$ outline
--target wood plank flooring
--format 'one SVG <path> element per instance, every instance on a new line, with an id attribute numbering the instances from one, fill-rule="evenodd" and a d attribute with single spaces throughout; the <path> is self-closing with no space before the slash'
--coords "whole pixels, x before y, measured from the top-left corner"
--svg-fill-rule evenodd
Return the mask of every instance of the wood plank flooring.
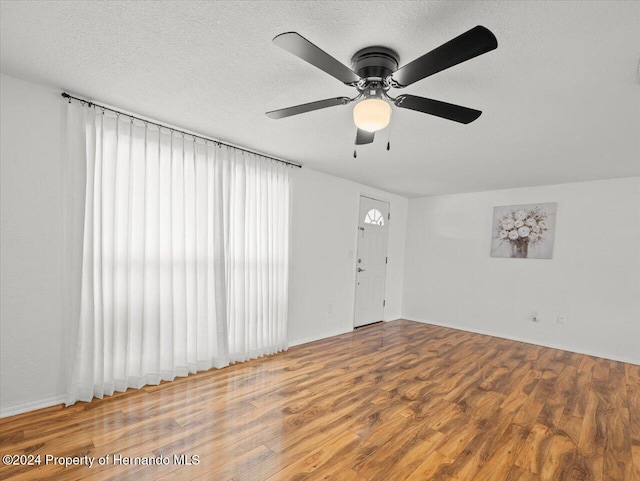
<path id="1" fill-rule="evenodd" d="M 41 466 L 0 466 L 1 480 L 121 480 L 125 479 L 269 481 L 281 480 L 480 481 L 640 481 L 640 366 L 439 327 L 401 320 L 367 327 L 351 333 L 291 348 L 288 352 L 146 388 L 67 408 L 53 407 L 0 420 L 0 454 L 41 454 Z M 106 465 L 67 467 L 43 463 L 45 455 L 110 457 Z M 114 465 L 114 456 L 135 457 L 169 459 L 168 466 Z M 198 456 L 198 465 L 176 464 L 173 455 Z"/>

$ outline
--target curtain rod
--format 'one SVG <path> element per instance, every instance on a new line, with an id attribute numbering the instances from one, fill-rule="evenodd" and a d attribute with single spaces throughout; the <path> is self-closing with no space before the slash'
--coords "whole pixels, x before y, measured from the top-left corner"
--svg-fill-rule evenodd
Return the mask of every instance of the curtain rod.
<path id="1" fill-rule="evenodd" d="M 76 97 L 71 95 L 66 92 L 62 92 L 61 96 L 71 101 L 71 99 L 87 104 L 88 106 L 92 106 L 134 119 L 149 124 L 175 132 L 190 136 L 194 138 L 212 142 L 218 145 L 223 145 L 240 151 L 249 153 L 264 157 L 268 159 L 282 163 L 293 167 L 302 168 L 302 165 L 289 161 L 284 160 L 255 151 L 249 149 L 243 148 L 214 139 L 195 134 L 172 127 L 116 110 L 112 108 L 81 98 Z"/>

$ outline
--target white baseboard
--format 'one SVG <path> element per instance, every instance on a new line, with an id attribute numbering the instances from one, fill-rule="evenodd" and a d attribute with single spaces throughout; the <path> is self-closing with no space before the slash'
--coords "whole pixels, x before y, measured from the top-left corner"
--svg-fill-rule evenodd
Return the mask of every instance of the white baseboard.
<path id="1" fill-rule="evenodd" d="M 546 347 L 581 354 L 632 364 L 636 365 L 640 365 L 640 360 L 623 357 L 600 352 L 596 352 L 559 345 L 551 343 L 544 343 L 515 336 L 511 336 L 500 333 L 460 326 L 453 324 L 443 323 L 422 319 L 403 317 L 403 319 L 443 327 L 495 337 Z"/>
<path id="2" fill-rule="evenodd" d="M 289 347 L 291 347 L 312 342 L 319 340 L 344 334 L 353 331 L 353 327 L 349 329 L 343 329 L 332 331 L 315 336 L 297 340 L 289 342 Z"/>
<path id="3" fill-rule="evenodd" d="M 27 402 L 7 407 L 0 407 L 0 418 L 3 418 L 27 412 L 49 407 L 64 403 L 65 399 L 65 395 L 59 395 L 40 400 Z"/>
<path id="4" fill-rule="evenodd" d="M 288 345 L 291 347 L 331 337 L 340 335 L 354 331 L 356 327 L 347 328 L 328 332 L 314 337 L 310 337 L 294 341 L 290 341 Z M 395 318 L 385 319 L 381 322 L 390 322 L 396 320 L 400 320 L 400 317 L 393 317 Z"/>

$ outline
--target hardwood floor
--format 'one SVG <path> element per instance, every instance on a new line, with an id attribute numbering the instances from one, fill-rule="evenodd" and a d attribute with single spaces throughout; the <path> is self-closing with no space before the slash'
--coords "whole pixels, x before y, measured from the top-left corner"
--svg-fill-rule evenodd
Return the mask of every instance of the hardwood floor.
<path id="1" fill-rule="evenodd" d="M 41 454 L 41 466 L 0 466 L 0 479 L 17 480 L 133 479 L 250 481 L 275 480 L 444 480 L 530 481 L 555 480 L 640 481 L 640 366 L 618 362 L 403 320 L 379 324 L 337 337 L 291 348 L 288 352 L 166 383 L 67 408 L 53 407 L 0 420 L 0 454 Z M 44 455 L 110 457 L 106 466 L 62 466 L 44 463 Z M 114 465 L 114 457 L 167 457 L 168 466 Z M 176 465 L 173 455 L 199 456 L 198 465 Z"/>

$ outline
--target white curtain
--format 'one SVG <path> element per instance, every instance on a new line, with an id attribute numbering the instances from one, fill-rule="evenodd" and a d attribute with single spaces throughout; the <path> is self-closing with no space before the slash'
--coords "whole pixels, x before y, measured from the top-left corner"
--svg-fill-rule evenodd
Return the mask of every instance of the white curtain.
<path id="1" fill-rule="evenodd" d="M 289 168 L 281 163 L 225 146 L 220 146 L 87 106 L 70 103 L 67 112 L 67 126 L 82 125 L 84 130 L 69 128 L 70 144 L 84 137 L 84 221 L 80 311 L 73 371 L 67 395 L 67 405 L 142 386 L 256 357 L 286 349 L 286 335 L 288 294 Z"/>

